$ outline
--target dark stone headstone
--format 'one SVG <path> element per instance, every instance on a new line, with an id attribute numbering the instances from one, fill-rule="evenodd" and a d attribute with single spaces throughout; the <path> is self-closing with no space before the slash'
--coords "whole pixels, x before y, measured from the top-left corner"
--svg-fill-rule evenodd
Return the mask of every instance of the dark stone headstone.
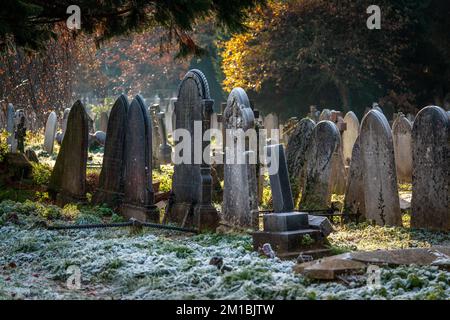
<path id="1" fill-rule="evenodd" d="M 124 163 L 125 141 L 127 119 L 127 115 L 129 106 L 128 101 L 125 95 L 121 95 L 113 105 L 108 122 L 109 129 L 106 135 L 102 169 L 99 178 L 99 185 L 93 197 L 92 202 L 96 204 L 106 204 L 113 208 L 117 207 L 121 202 L 123 198 L 124 186 Z"/>
<path id="2" fill-rule="evenodd" d="M 50 180 L 48 190 L 52 198 L 56 199 L 59 205 L 63 205 L 70 202 L 86 202 L 86 171 L 88 147 L 88 118 L 83 105 L 79 99 L 73 106 L 68 117 L 67 128 Z"/>
<path id="3" fill-rule="evenodd" d="M 122 207 L 122 214 L 127 218 L 134 218 L 141 221 L 159 222 L 159 211 L 154 202 L 154 193 L 152 183 L 152 127 L 143 98 L 139 95 L 134 98 L 128 110 L 125 140 L 125 148 L 124 201 Z"/>
<path id="4" fill-rule="evenodd" d="M 203 160 L 203 152 L 208 146 L 209 142 L 203 142 L 200 150 L 195 147 L 194 126 L 201 126 L 200 139 L 210 127 L 210 116 L 213 110 L 213 105 L 214 101 L 210 99 L 209 87 L 206 79 L 202 72 L 198 70 L 191 70 L 184 77 L 179 87 L 177 103 L 175 101 L 175 107 L 176 129 L 184 129 L 190 132 L 191 142 L 191 154 L 187 155 L 190 159 L 189 163 L 175 164 L 172 186 L 173 201 L 167 211 L 166 222 L 173 222 L 188 227 L 195 227 L 201 230 L 215 230 L 219 222 L 219 216 L 211 201 L 212 197 L 212 179 L 210 169 L 210 165 Z M 180 143 L 180 137 L 175 135 L 174 139 L 175 143 Z"/>
<path id="5" fill-rule="evenodd" d="M 429 106 L 422 109 L 417 115 L 413 125 L 412 136 L 413 168 L 411 214 L 411 226 L 415 228 L 423 228 L 435 230 L 450 231 L 450 121 L 448 116 L 442 108 L 435 106 Z"/>

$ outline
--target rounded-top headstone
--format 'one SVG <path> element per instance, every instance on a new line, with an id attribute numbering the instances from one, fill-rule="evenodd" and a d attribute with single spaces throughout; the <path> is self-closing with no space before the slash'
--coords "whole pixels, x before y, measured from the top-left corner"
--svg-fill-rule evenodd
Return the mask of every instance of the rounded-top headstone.
<path id="1" fill-rule="evenodd" d="M 394 147 L 396 164 L 397 176 L 399 182 L 406 183 L 410 183 L 412 180 L 412 136 L 411 138 L 412 125 L 410 121 L 401 113 L 394 122 L 392 127 Z"/>
<path id="2" fill-rule="evenodd" d="M 424 228 L 447 231 L 450 230 L 450 194 L 450 121 L 448 115 L 442 108 L 435 106 L 429 106 L 422 109 L 416 116 L 413 126 L 412 135 L 413 157 L 413 172 L 411 214 L 411 226 L 415 228 Z"/>
<path id="3" fill-rule="evenodd" d="M 319 117 L 319 121 L 327 120 L 331 120 L 331 116 L 332 116 L 331 110 L 327 109 L 323 109 Z"/>
<path id="4" fill-rule="evenodd" d="M 401 226 L 402 222 L 400 209 L 395 162 L 392 132 L 386 117 L 380 112 L 376 110 L 370 110 L 362 120 L 360 136 L 361 150 L 363 165 L 363 173 L 365 196 L 365 202 L 366 216 L 368 220 L 374 221 L 379 225 Z"/>
<path id="5" fill-rule="evenodd" d="M 51 155 L 53 152 L 54 142 L 56 133 L 57 123 L 57 116 L 55 112 L 51 112 L 47 120 L 45 129 L 44 144 L 44 149 L 47 153 Z"/>
<path id="6" fill-rule="evenodd" d="M 344 165 L 349 165 L 351 160 L 354 143 L 359 135 L 360 124 L 358 119 L 354 112 L 348 111 L 344 118 L 344 122 L 346 125 L 346 130 L 343 131 L 342 136 L 342 145 L 344 161 Z"/>

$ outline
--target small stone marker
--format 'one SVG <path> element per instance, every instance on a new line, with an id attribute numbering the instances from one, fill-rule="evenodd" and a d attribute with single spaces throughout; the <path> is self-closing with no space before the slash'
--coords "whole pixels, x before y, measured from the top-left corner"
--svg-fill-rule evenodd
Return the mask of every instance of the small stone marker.
<path id="1" fill-rule="evenodd" d="M 401 226 L 402 222 L 399 201 L 392 133 L 389 124 L 385 116 L 380 112 L 376 110 L 370 110 L 362 120 L 360 137 L 361 151 L 361 155 L 363 163 L 363 172 L 365 196 L 365 200 L 366 218 L 371 221 L 375 221 L 378 225 Z"/>
<path id="2" fill-rule="evenodd" d="M 330 207 L 331 201 L 331 194 L 333 185 L 332 172 L 334 161 L 341 161 L 338 155 L 340 144 L 340 134 L 335 124 L 330 121 L 325 120 L 318 123 L 312 132 L 310 145 L 308 149 L 307 156 L 306 183 L 304 191 L 301 198 L 300 209 L 326 209 Z"/>
<path id="3" fill-rule="evenodd" d="M 344 116 L 344 121 L 346 125 L 346 130 L 342 134 L 342 145 L 344 161 L 344 164 L 348 166 L 351 160 L 353 150 L 353 146 L 356 140 L 359 135 L 359 130 L 360 126 L 359 121 L 354 112 L 350 111 Z"/>
<path id="4" fill-rule="evenodd" d="M 67 128 L 63 141 L 53 169 L 48 189 L 53 199 L 56 199 L 58 204 L 62 206 L 71 202 L 86 202 L 86 175 L 88 140 L 88 118 L 83 105 L 78 99 L 72 107 L 68 117 Z"/>
<path id="5" fill-rule="evenodd" d="M 411 138 L 412 125 L 408 119 L 401 113 L 394 122 L 392 127 L 393 135 L 394 148 L 396 164 L 397 176 L 399 182 L 406 183 L 410 183 L 412 180 L 412 136 Z"/>
<path id="6" fill-rule="evenodd" d="M 50 156 L 53 152 L 54 142 L 56 133 L 57 123 L 57 117 L 55 112 L 51 112 L 47 120 L 45 130 L 44 145 L 44 149 Z"/>
<path id="7" fill-rule="evenodd" d="M 413 124 L 412 137 L 413 167 L 411 215 L 411 226 L 414 228 L 422 228 L 446 231 L 450 230 L 450 135 L 450 121 L 448 116 L 442 108 L 435 106 L 429 106 L 422 109 L 417 115 Z"/>
<path id="8" fill-rule="evenodd" d="M 189 163 L 175 164 L 172 185 L 172 202 L 169 207 L 165 216 L 165 221 L 176 223 L 185 227 L 195 227 L 200 230 L 215 230 L 219 222 L 219 216 L 217 211 L 212 204 L 212 181 L 210 165 L 203 158 L 204 151 L 209 145 L 209 141 L 203 142 L 200 150 L 191 149 L 190 159 Z M 196 120 L 201 126 L 202 137 L 210 127 L 210 114 L 212 113 L 214 101 L 210 99 L 209 87 L 206 78 L 202 72 L 194 69 L 189 71 L 183 79 L 179 87 L 178 94 L 178 98 L 175 107 L 176 129 L 185 129 L 189 131 L 191 137 L 195 137 L 193 130 Z M 182 143 L 178 137 L 174 138 L 175 143 Z M 175 154 L 177 149 L 175 145 Z M 190 142 L 194 145 L 194 141 Z"/>
<path id="9" fill-rule="evenodd" d="M 306 157 L 308 148 L 310 144 L 311 135 L 316 124 L 314 121 L 308 118 L 303 118 L 297 125 L 290 137 L 287 144 L 286 153 L 287 163 L 291 186 L 295 205 L 300 195 L 303 191 L 306 178 L 306 165 L 307 159 Z"/>
<path id="10" fill-rule="evenodd" d="M 126 127 L 127 123 L 127 116 L 129 105 L 126 95 L 121 95 L 113 105 L 108 122 L 109 129 L 106 135 L 102 169 L 99 178 L 99 185 L 91 201 L 95 204 L 105 204 L 113 208 L 119 206 L 123 200 L 124 186 L 124 173 L 125 165 L 124 160 Z"/>
<path id="11" fill-rule="evenodd" d="M 125 162 L 124 181 L 124 199 L 122 207 L 122 214 L 127 218 L 134 218 L 140 221 L 149 221 L 159 223 L 159 211 L 154 202 L 154 193 L 152 183 L 152 125 L 147 113 L 147 108 L 142 97 L 138 94 L 130 105 L 127 116 L 127 121 L 125 137 L 125 147 L 124 158 Z"/>
<path id="12" fill-rule="evenodd" d="M 239 88 L 235 88 L 231 92 L 228 98 L 226 109 L 224 111 L 224 125 L 227 132 L 227 146 L 234 149 L 226 151 L 227 162 L 224 166 L 224 181 L 223 202 L 222 211 L 224 220 L 229 224 L 249 228 L 258 229 L 259 221 L 258 201 L 257 192 L 256 163 L 250 165 L 250 160 L 254 155 L 253 151 L 246 150 L 245 139 L 241 142 L 236 135 L 240 134 L 243 138 L 246 130 L 254 129 L 255 124 L 254 114 L 251 108 L 247 95 L 243 89 Z M 239 162 L 237 158 L 243 155 L 244 161 Z M 238 143 L 244 143 L 244 145 L 238 145 Z"/>

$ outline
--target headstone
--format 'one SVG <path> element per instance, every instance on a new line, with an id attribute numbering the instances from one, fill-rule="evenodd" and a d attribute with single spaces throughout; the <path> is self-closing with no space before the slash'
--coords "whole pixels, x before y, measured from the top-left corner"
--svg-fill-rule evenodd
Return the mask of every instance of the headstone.
<path id="1" fill-rule="evenodd" d="M 48 188 L 49 192 L 53 199 L 56 199 L 58 204 L 62 206 L 70 202 L 86 202 L 86 172 L 88 148 L 88 118 L 83 105 L 78 99 L 73 106 L 70 111 L 67 123 L 67 129 L 58 155 L 53 169 Z"/>
<path id="2" fill-rule="evenodd" d="M 16 150 L 17 142 L 15 134 L 16 129 L 15 112 L 14 106 L 10 103 L 7 107 L 7 114 L 6 119 L 7 117 L 6 129 L 8 133 L 7 143 L 9 146 L 9 150 L 12 151 L 14 146 L 14 150 L 15 148 Z"/>
<path id="3" fill-rule="evenodd" d="M 63 116 L 61 126 L 62 138 L 63 138 L 66 131 L 67 126 L 67 122 L 70 111 L 70 108 L 66 108 L 63 113 Z M 62 140 L 61 141 L 62 143 Z"/>
<path id="4" fill-rule="evenodd" d="M 177 98 L 171 98 L 165 112 L 165 123 L 167 131 L 167 134 L 172 136 L 173 131 L 175 127 L 174 124 L 175 120 L 174 111 L 174 103 L 176 102 Z"/>
<path id="5" fill-rule="evenodd" d="M 166 127 L 165 122 L 165 113 L 160 111 L 157 115 L 159 123 L 159 134 L 161 138 L 161 143 L 159 146 L 159 159 L 161 164 L 169 164 L 171 163 L 172 151 L 172 147 L 169 145 L 168 140 Z"/>
<path id="6" fill-rule="evenodd" d="M 290 137 L 287 144 L 286 153 L 287 163 L 291 186 L 294 199 L 294 204 L 296 204 L 301 193 L 303 192 L 306 179 L 306 163 L 307 159 L 306 156 L 310 141 L 312 132 L 315 126 L 315 122 L 308 118 L 303 118 L 297 125 Z"/>
<path id="7" fill-rule="evenodd" d="M 54 142 L 56 133 L 57 123 L 57 117 L 55 112 L 51 112 L 47 120 L 45 129 L 44 144 L 44 149 L 50 156 L 53 152 Z"/>
<path id="8" fill-rule="evenodd" d="M 24 153 L 24 149 L 27 128 L 26 125 L 26 117 L 24 111 L 25 110 L 20 109 L 15 112 L 15 117 L 14 115 L 15 123 L 15 139 L 13 139 L 13 143 L 11 146 L 11 151 L 14 152 Z"/>
<path id="9" fill-rule="evenodd" d="M 279 123 L 278 116 L 272 113 L 271 113 L 265 117 L 264 120 L 264 128 L 266 129 L 267 133 L 267 138 L 272 138 L 272 130 L 278 130 L 279 128 Z"/>
<path id="10" fill-rule="evenodd" d="M 331 110 L 327 109 L 323 109 L 321 113 L 320 112 L 319 121 L 327 120 L 331 121 L 331 117 L 332 115 Z"/>
<path id="11" fill-rule="evenodd" d="M 344 116 L 344 121 L 346 124 L 346 130 L 342 134 L 342 145 L 344 161 L 344 164 L 348 166 L 351 160 L 353 150 L 353 146 L 356 140 L 359 135 L 359 130 L 360 126 L 359 121 L 354 112 L 350 111 Z"/>
<path id="12" fill-rule="evenodd" d="M 38 157 L 36 153 L 33 149 L 28 148 L 25 150 L 25 154 L 27 158 L 30 162 L 39 163 L 39 161 Z"/>
<path id="13" fill-rule="evenodd" d="M 395 157 L 397 174 L 398 181 L 404 183 L 412 183 L 412 136 L 411 138 L 412 125 L 408 119 L 401 113 L 394 122 L 392 126 Z"/>
<path id="14" fill-rule="evenodd" d="M 385 116 L 380 112 L 376 110 L 370 110 L 362 120 L 360 137 L 361 149 L 361 155 L 363 163 L 363 177 L 364 183 L 366 218 L 370 221 L 375 221 L 377 225 L 401 226 L 402 222 L 399 201 L 393 142 L 391 129 Z"/>
<path id="15" fill-rule="evenodd" d="M 338 154 L 340 146 L 340 135 L 335 124 L 330 121 L 325 120 L 318 123 L 311 134 L 311 141 L 307 153 L 306 183 L 304 192 L 302 195 L 300 206 L 301 209 L 325 209 L 329 207 L 331 203 L 331 196 L 333 184 L 332 177 L 333 161 L 340 161 Z"/>
<path id="16" fill-rule="evenodd" d="M 413 125 L 412 136 L 413 167 L 411 215 L 411 227 L 416 228 L 423 228 L 446 231 L 450 231 L 450 136 L 450 121 L 448 116 L 442 108 L 435 106 L 429 106 L 422 109 L 417 115 Z"/>
<path id="17" fill-rule="evenodd" d="M 99 125 L 99 130 L 97 131 L 101 131 L 105 133 L 107 132 L 108 124 L 108 114 L 105 112 L 101 112 L 100 116 Z"/>
<path id="18" fill-rule="evenodd" d="M 344 212 L 350 215 L 355 215 L 364 219 L 366 214 L 365 205 L 364 185 L 363 180 L 363 165 L 361 156 L 360 141 L 360 137 L 358 137 L 353 145 L 353 149 L 350 163 L 348 179 L 347 188 L 345 195 L 344 204 Z"/>
<path id="19" fill-rule="evenodd" d="M 103 146 L 105 145 L 106 137 L 106 133 L 102 131 L 96 131 L 93 136 L 95 141 L 98 145 Z"/>
<path id="20" fill-rule="evenodd" d="M 214 230 L 218 227 L 219 216 L 211 201 L 212 195 L 212 181 L 210 165 L 204 161 L 203 152 L 208 146 L 208 141 L 202 143 L 201 150 L 196 150 L 195 142 L 200 143 L 195 138 L 191 140 L 191 146 L 190 163 L 175 164 L 172 186 L 172 194 L 173 200 L 167 211 L 166 218 L 166 222 L 173 222 L 186 227 L 190 226 L 198 228 L 200 230 Z M 193 69 L 189 71 L 182 80 L 178 90 L 178 97 L 175 107 L 176 129 L 185 129 L 189 132 L 191 137 L 194 137 L 194 128 L 196 124 L 201 126 L 200 138 L 210 127 L 210 114 L 212 113 L 214 101 L 210 99 L 210 94 L 207 80 L 201 71 Z M 174 138 L 175 143 L 180 143 L 180 137 Z"/>
<path id="21" fill-rule="evenodd" d="M 224 166 L 224 183 L 223 204 L 222 208 L 223 218 L 228 224 L 249 228 L 258 229 L 259 222 L 258 219 L 259 215 L 258 206 L 257 191 L 256 164 L 251 164 L 250 160 L 254 155 L 253 151 L 248 151 L 245 145 L 238 146 L 238 139 L 235 134 L 241 134 L 250 129 L 254 129 L 254 114 L 251 108 L 247 95 L 243 89 L 239 88 L 234 88 L 228 97 L 227 106 L 224 112 L 224 124 L 227 131 L 227 148 L 233 148 L 233 150 L 227 150 L 226 154 L 227 158 L 227 162 Z M 239 163 L 238 159 L 243 153 L 244 163 Z M 229 143 L 232 138 L 234 143 Z"/>
<path id="22" fill-rule="evenodd" d="M 140 221 L 144 221 L 159 222 L 159 211 L 154 202 L 154 193 L 152 183 L 152 122 L 148 115 L 146 106 L 142 97 L 139 95 L 134 98 L 128 110 L 125 138 L 125 148 L 124 199 L 122 207 L 122 214 L 127 218 L 134 218 Z"/>
<path id="23" fill-rule="evenodd" d="M 162 139 L 160 135 L 159 124 L 158 113 L 160 112 L 160 108 L 158 104 L 152 104 L 149 109 L 150 119 L 152 123 L 152 144 L 153 148 L 152 153 L 152 162 L 153 168 L 157 168 L 159 167 L 161 163 L 159 157 L 159 153 L 161 142 Z"/>
<path id="24" fill-rule="evenodd" d="M 113 208 L 119 207 L 123 199 L 124 185 L 124 173 L 125 165 L 124 160 L 126 127 L 127 123 L 127 115 L 129 107 L 128 101 L 126 95 L 121 95 L 114 104 L 111 110 L 108 125 L 109 129 L 106 135 L 102 169 L 99 178 L 99 185 L 92 199 L 93 204 L 105 204 Z"/>

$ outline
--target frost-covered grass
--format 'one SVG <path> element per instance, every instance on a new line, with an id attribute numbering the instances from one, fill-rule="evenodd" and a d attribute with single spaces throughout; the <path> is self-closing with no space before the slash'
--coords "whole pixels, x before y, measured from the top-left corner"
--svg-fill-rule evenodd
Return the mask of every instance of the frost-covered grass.
<path id="1" fill-rule="evenodd" d="M 210 234 L 191 236 L 147 229 L 139 234 L 130 233 L 130 229 L 82 230 L 76 231 L 50 231 L 42 228 L 43 217 L 34 211 L 27 214 L 22 205 L 15 207 L 12 202 L 0 205 L 0 217 L 14 209 L 23 225 L 17 225 L 5 219 L 0 229 L 0 299 L 209 299 L 450 299 L 450 273 L 433 267 L 422 268 L 414 267 L 387 268 L 382 270 L 381 289 L 371 289 L 365 285 L 365 277 L 356 277 L 347 284 L 341 282 L 315 283 L 291 271 L 295 261 L 284 261 L 262 257 L 251 249 L 251 236 L 239 234 L 226 235 Z M 420 232 L 408 238 L 409 232 L 365 225 L 340 227 L 331 237 L 331 243 L 335 246 L 354 245 L 359 248 L 370 248 L 369 243 L 383 247 L 404 247 L 400 244 L 427 246 L 433 243 L 449 243 L 449 234 L 437 236 L 431 240 L 425 234 L 423 239 L 419 237 Z M 67 268 L 72 265 L 80 267 L 83 285 L 80 290 L 69 290 L 66 285 Z M 208 263 L 213 256 L 223 256 L 225 265 L 232 267 L 231 271 L 223 273 Z M 74 214 L 75 208 L 66 208 L 66 215 Z"/>

